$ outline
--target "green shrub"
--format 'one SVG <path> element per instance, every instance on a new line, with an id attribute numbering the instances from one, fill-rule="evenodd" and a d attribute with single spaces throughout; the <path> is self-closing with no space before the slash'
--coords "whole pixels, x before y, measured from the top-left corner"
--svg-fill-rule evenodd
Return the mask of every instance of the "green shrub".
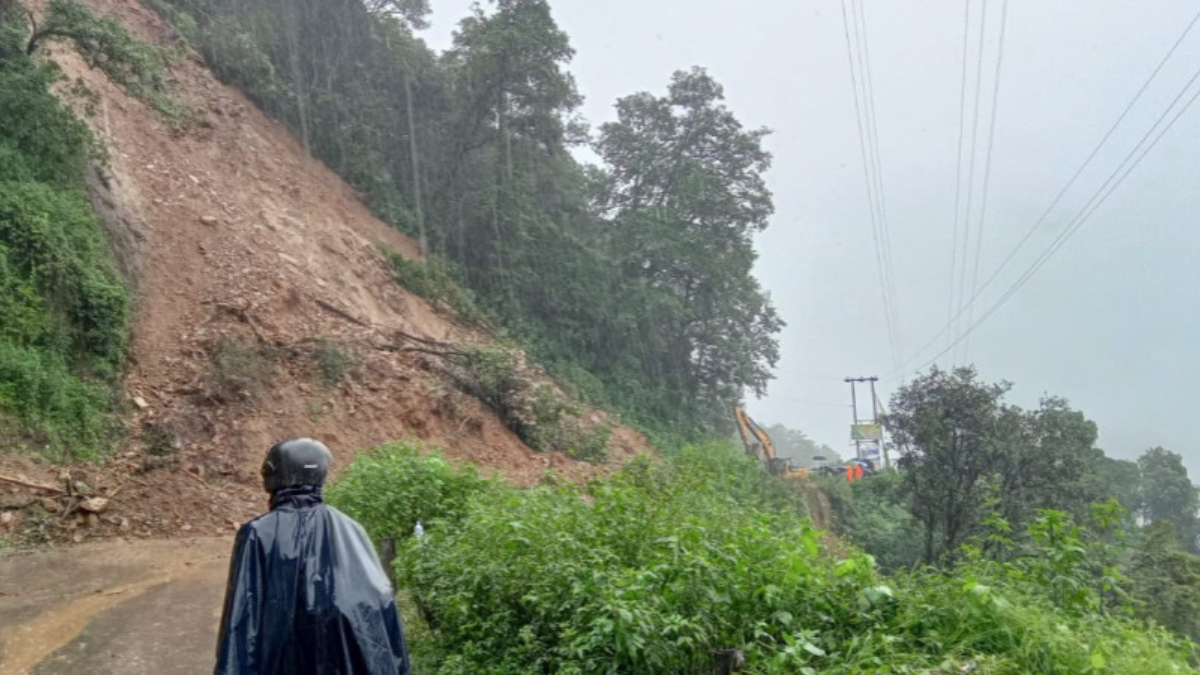
<path id="1" fill-rule="evenodd" d="M 16 438 L 5 439 L 37 451 L 55 461 L 83 460 L 88 461 L 102 458 L 112 447 L 116 431 L 115 421 L 109 416 L 111 398 L 109 390 L 102 385 L 88 382 L 72 374 L 63 361 L 51 352 L 16 345 L 5 339 L 0 339 L 0 412 L 15 416 L 21 423 Z"/>
<path id="2" fill-rule="evenodd" d="M 724 443 L 678 449 L 665 463 L 642 460 L 586 488 L 545 485 L 523 491 L 458 473 L 437 458 L 421 458 L 413 448 L 392 445 L 356 460 L 330 490 L 333 502 L 364 522 L 375 537 L 408 534 L 418 517 L 427 524 L 425 537 L 403 543 L 397 563 L 407 600 L 419 605 L 424 671 L 444 673 L 710 673 L 717 649 L 741 649 L 750 673 L 971 672 L 994 673 L 1187 673 L 1187 646 L 1160 629 L 1146 628 L 1051 589 L 1064 587 L 1064 579 L 1090 580 L 1093 573 L 1064 516 L 1046 511 L 1039 520 L 1044 535 L 1012 563 L 991 562 L 970 554 L 954 573 L 927 569 L 886 577 L 877 572 L 873 559 L 842 544 L 830 550 L 788 496 L 790 488 Z"/>
<path id="3" fill-rule="evenodd" d="M 348 372 L 358 361 L 356 353 L 346 346 L 341 346 L 326 339 L 320 339 L 314 351 L 314 355 L 322 380 L 326 386 L 335 386 L 346 376 Z"/>
<path id="4" fill-rule="evenodd" d="M 912 567 L 920 563 L 923 555 L 923 531 L 910 512 L 903 491 L 902 477 L 899 473 L 887 471 L 870 476 L 863 480 L 850 483 L 839 477 L 818 477 L 814 480 L 828 496 L 835 515 L 835 528 L 838 533 L 862 548 L 876 558 L 882 569 L 890 571 L 903 567 Z"/>
<path id="5" fill-rule="evenodd" d="M 53 63 L 37 64 L 24 53 L 29 27 L 22 12 L 10 12 L 0 19 L 0 134 L 0 443 L 37 450 L 51 459 L 101 459 L 112 447 L 117 428 L 111 416 L 113 383 L 124 359 L 130 300 L 110 261 L 101 228 L 90 204 L 84 183 L 84 169 L 99 156 L 87 128 L 49 91 L 60 76 Z"/>
<path id="6" fill-rule="evenodd" d="M 463 514 L 469 497 L 494 486 L 493 481 L 482 478 L 474 469 L 455 467 L 436 454 L 422 455 L 415 445 L 404 443 L 390 443 L 358 455 L 327 490 L 329 502 L 359 521 L 375 541 L 390 537 L 402 538 L 409 535 L 418 520 L 428 523 L 437 520 L 452 522 Z"/>
<path id="7" fill-rule="evenodd" d="M 227 337 L 216 342 L 210 349 L 210 356 L 212 367 L 208 375 L 208 387 L 212 396 L 225 403 L 256 399 L 268 385 L 274 372 L 273 354 L 259 345 L 242 339 Z"/>
<path id="8" fill-rule="evenodd" d="M 182 121 L 188 110 L 168 95 L 165 77 L 167 59 L 161 50 L 135 38 L 127 31 L 119 19 L 114 17 L 98 17 L 85 5 L 77 0 L 49 0 L 43 21 L 31 38 L 31 46 L 35 47 L 50 38 L 68 39 L 90 67 L 102 69 L 109 78 L 131 95 L 145 100 L 173 121 Z"/>
<path id="9" fill-rule="evenodd" d="M 482 323 L 485 319 L 477 306 L 471 292 L 461 286 L 449 270 L 448 263 L 440 259 L 412 260 L 393 252 L 387 252 L 397 283 L 428 301 L 436 307 L 445 307 L 454 311 L 460 318 L 473 323 Z"/>
<path id="10" fill-rule="evenodd" d="M 496 413 L 529 447 L 539 451 L 558 451 L 584 461 L 602 462 L 607 459 L 607 446 L 612 427 L 585 421 L 579 407 L 564 397 L 538 373 L 526 364 L 524 354 L 520 350 L 489 346 L 468 349 L 452 358 L 451 376 L 462 391 L 479 399 Z"/>

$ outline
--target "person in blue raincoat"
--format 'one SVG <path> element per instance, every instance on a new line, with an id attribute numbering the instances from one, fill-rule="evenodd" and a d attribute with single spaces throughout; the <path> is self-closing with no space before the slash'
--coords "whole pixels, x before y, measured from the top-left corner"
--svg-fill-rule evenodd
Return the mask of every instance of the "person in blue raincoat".
<path id="1" fill-rule="evenodd" d="M 390 581 L 361 525 L 322 501 L 322 488 L 332 455 L 320 441 L 301 438 L 278 442 L 268 452 L 262 471 L 265 489 L 270 495 L 270 511 L 242 525 L 236 537 L 219 634 L 215 673 L 219 675 L 335 675 L 410 675 L 410 665 L 404 634 Z"/>

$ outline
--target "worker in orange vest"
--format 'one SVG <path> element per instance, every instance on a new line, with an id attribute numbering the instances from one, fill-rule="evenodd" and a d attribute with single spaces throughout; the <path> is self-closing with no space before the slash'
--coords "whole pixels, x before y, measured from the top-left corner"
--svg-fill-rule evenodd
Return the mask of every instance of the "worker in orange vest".
<path id="1" fill-rule="evenodd" d="M 854 475 L 855 479 L 860 480 L 864 477 L 864 470 L 862 464 L 857 464 L 857 462 L 854 466 Z"/>

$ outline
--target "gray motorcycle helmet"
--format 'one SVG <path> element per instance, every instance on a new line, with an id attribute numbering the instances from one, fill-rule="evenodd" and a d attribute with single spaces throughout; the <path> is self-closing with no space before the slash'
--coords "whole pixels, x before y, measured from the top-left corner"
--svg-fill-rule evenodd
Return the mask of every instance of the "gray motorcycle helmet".
<path id="1" fill-rule="evenodd" d="M 294 438 L 278 442 L 270 448 L 262 466 L 263 483 L 265 491 L 272 494 L 282 488 L 305 485 L 320 486 L 324 483 L 332 456 L 328 448 L 322 442 L 309 438 Z"/>

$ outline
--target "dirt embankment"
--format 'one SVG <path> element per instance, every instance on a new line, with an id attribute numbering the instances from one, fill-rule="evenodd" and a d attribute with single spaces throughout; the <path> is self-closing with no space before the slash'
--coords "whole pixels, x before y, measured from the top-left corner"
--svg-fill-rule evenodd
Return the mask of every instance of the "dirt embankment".
<path id="1" fill-rule="evenodd" d="M 71 501 L 17 508 L 56 495 L 0 484 L 0 528 L 28 525 L 30 519 L 81 538 L 114 533 L 149 536 L 224 532 L 263 507 L 257 473 L 263 452 L 277 438 L 308 434 L 327 440 L 342 467 L 357 451 L 389 440 L 411 438 L 442 448 L 446 456 L 494 469 L 516 484 L 534 484 L 548 470 L 571 480 L 585 479 L 650 448 L 642 436 L 621 426 L 612 434 L 610 466 L 582 464 L 557 453 L 535 454 L 478 401 L 457 391 L 441 374 L 435 356 L 395 350 L 408 337 L 469 344 L 488 343 L 489 336 L 438 311 L 397 285 L 381 249 L 417 256 L 414 242 L 370 215 L 352 189 L 320 162 L 309 157 L 293 135 L 254 107 L 240 92 L 216 81 L 193 51 L 169 65 L 172 95 L 196 113 L 181 130 L 143 102 L 130 97 L 62 45 L 50 53 L 71 81 L 80 80 L 98 96 L 89 124 L 109 151 L 110 160 L 93 181 L 96 204 L 106 220 L 117 260 L 135 288 L 137 307 L 124 386 L 127 436 L 116 459 L 103 467 L 68 467 L 70 475 L 23 457 L 0 454 L 0 473 L 58 485 L 81 481 L 93 495 L 113 498 L 104 513 L 61 517 Z M 136 35 L 162 45 L 177 39 L 157 15 L 134 0 L 88 0 L 96 12 L 119 16 Z"/>

